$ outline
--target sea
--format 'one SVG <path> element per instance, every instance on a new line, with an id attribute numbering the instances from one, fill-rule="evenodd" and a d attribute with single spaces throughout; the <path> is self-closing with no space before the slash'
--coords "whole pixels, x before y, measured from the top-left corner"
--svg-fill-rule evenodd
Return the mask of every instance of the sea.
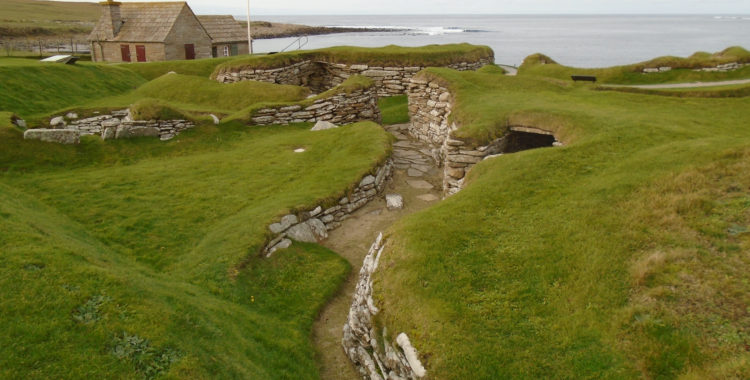
<path id="1" fill-rule="evenodd" d="M 665 55 L 688 56 L 697 51 L 717 52 L 731 46 L 742 46 L 750 50 L 750 15 L 389 15 L 323 16 L 319 15 L 297 16 L 282 16 L 264 15 L 250 18 L 265 21 L 336 27 L 357 27 L 373 29 L 389 28 L 395 31 L 383 32 L 378 31 L 310 36 L 300 41 L 294 38 L 254 40 L 254 52 L 275 52 L 300 48 L 309 49 L 343 45 L 374 47 L 389 45 L 416 46 L 465 42 L 490 46 L 494 50 L 496 64 L 520 65 L 525 57 L 534 53 L 542 53 L 562 64 L 579 67 L 604 67 L 634 63 Z"/>

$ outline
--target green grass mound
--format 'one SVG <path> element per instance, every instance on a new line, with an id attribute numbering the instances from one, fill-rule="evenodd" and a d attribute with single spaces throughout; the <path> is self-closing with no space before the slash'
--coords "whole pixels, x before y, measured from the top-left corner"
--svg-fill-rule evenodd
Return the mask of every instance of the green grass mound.
<path id="1" fill-rule="evenodd" d="M 66 107 L 80 104 L 104 97 L 123 94 L 132 90 L 145 83 L 142 77 L 130 71 L 117 66 L 86 64 L 64 65 L 17 59 L 4 59 L 0 62 L 11 62 L 7 64 L 0 64 L 0 110 L 14 112 L 24 117 L 45 114 Z"/>
<path id="2" fill-rule="evenodd" d="M 388 244 L 375 275 L 374 298 L 381 311 L 375 324 L 395 334 L 407 332 L 432 379 L 646 378 L 750 378 L 750 356 L 746 350 L 750 337 L 750 286 L 748 282 L 750 235 L 750 123 L 750 98 L 713 99 L 684 99 L 598 91 L 531 76 L 510 77 L 430 68 L 426 73 L 442 80 L 456 92 L 457 134 L 481 139 L 514 124 L 553 130 L 566 146 L 508 154 L 479 163 L 471 170 L 464 190 L 429 209 L 401 220 L 387 232 Z"/>
<path id="3" fill-rule="evenodd" d="M 606 87 L 605 85 L 596 89 L 653 95 L 689 98 L 690 97 L 709 98 L 750 97 L 750 85 L 746 84 L 738 84 L 736 85 L 727 85 L 707 87 L 682 88 L 664 89 L 647 89 L 628 87 Z"/>
<path id="4" fill-rule="evenodd" d="M 731 63 L 750 63 L 750 52 L 740 47 L 731 47 L 721 52 L 713 54 L 705 53 L 696 53 L 687 58 L 673 57 L 662 57 L 641 63 L 607 68 L 577 68 L 565 66 L 557 63 L 550 58 L 540 54 L 535 54 L 526 58 L 519 69 L 519 74 L 549 77 L 569 81 L 571 75 L 595 75 L 600 83 L 619 84 L 649 84 L 703 81 L 717 81 L 750 78 L 750 66 L 727 72 L 713 72 L 693 71 L 697 69 L 707 67 L 715 67 L 720 64 Z M 672 67 L 670 71 L 664 72 L 644 74 L 643 68 L 658 68 L 661 67 Z"/>
<path id="5" fill-rule="evenodd" d="M 125 64 L 121 66 L 132 71 L 149 80 L 152 80 L 170 72 L 174 72 L 178 74 L 196 76 L 208 78 L 218 65 L 238 58 L 235 57 L 221 57 L 219 58 L 212 58 L 192 60 L 182 60 L 155 62 L 144 62 Z"/>
<path id="6" fill-rule="evenodd" d="M 318 372 L 309 335 L 316 313 L 348 274 L 347 262 L 318 245 L 298 244 L 267 259 L 256 257 L 268 234 L 267 226 L 282 214 L 341 196 L 385 156 L 390 144 L 387 134 L 376 124 L 363 123 L 311 134 L 308 125 L 249 129 L 242 125 L 203 126 L 182 134 L 167 143 L 145 139 L 103 141 L 85 137 L 77 147 L 22 140 L 18 130 L 0 127 L 0 286 L 4 291 L 0 306 L 0 377 L 5 378 L 301 378 L 317 378 Z M 302 146 L 306 153 L 292 152 Z"/>
<path id="7" fill-rule="evenodd" d="M 321 61 L 333 63 L 354 64 L 367 64 L 371 66 L 445 66 L 450 64 L 477 60 L 481 58 L 491 58 L 495 55 L 489 47 L 473 45 L 463 44 L 430 45 L 421 47 L 404 47 L 393 45 L 377 48 L 369 48 L 346 46 L 342 46 L 313 50 L 288 52 L 277 54 L 261 56 L 251 56 L 234 59 L 218 65 L 213 73 L 212 77 L 216 77 L 220 73 L 248 69 L 264 69 L 281 67 L 307 60 Z"/>

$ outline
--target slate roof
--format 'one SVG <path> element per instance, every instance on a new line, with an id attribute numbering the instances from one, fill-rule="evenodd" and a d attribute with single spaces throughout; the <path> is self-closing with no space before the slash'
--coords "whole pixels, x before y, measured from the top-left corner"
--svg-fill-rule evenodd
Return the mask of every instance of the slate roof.
<path id="1" fill-rule="evenodd" d="M 135 42 L 164 42 L 182 10 L 186 7 L 192 13 L 186 2 L 141 2 L 137 3 L 121 3 L 119 7 L 123 24 L 118 34 L 112 39 L 106 39 L 110 41 Z M 106 35 L 105 28 L 107 28 L 106 24 L 97 23 L 89 38 L 97 41 L 97 36 Z"/>
<path id="2" fill-rule="evenodd" d="M 212 39 L 214 43 L 243 42 L 241 41 L 247 42 L 247 32 L 237 20 L 236 21 L 232 15 L 199 15 L 198 18 L 200 22 L 207 31 Z"/>

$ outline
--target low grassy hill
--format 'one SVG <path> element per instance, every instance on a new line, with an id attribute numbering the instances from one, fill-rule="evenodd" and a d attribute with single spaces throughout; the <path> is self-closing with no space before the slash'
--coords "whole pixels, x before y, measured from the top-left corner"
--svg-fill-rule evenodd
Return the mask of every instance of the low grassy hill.
<path id="1" fill-rule="evenodd" d="M 41 63 L 33 60 L 6 58 L 0 60 L 0 110 L 14 112 L 22 116 L 39 115 L 70 106 L 77 105 L 101 98 L 125 93 L 133 90 L 146 82 L 141 76 L 119 66 L 89 64 L 83 63 L 72 65 Z"/>
<path id="2" fill-rule="evenodd" d="M 595 75 L 599 82 L 613 84 L 648 84 L 690 82 L 699 81 L 715 81 L 750 78 L 750 66 L 727 72 L 702 72 L 693 70 L 708 67 L 715 67 L 720 64 L 733 63 L 750 63 L 750 52 L 741 47 L 730 47 L 720 52 L 712 53 L 698 52 L 686 58 L 669 56 L 656 58 L 648 61 L 630 65 L 602 68 L 587 69 L 568 67 L 557 63 L 552 59 L 542 54 L 537 54 L 527 57 L 519 69 L 519 73 L 523 75 L 534 75 L 569 80 L 571 75 Z M 644 74 L 643 68 L 658 68 L 661 67 L 671 67 L 672 71 Z"/>
<path id="3" fill-rule="evenodd" d="M 489 72 L 459 72 L 443 69 L 430 69 L 420 74 L 448 85 L 456 94 L 455 120 L 462 126 L 455 134 L 483 143 L 503 133 L 508 125 L 526 125 L 554 131 L 565 146 L 508 154 L 479 163 L 469 175 L 465 189 L 428 210 L 403 219 L 388 231 L 388 245 L 375 276 L 374 295 L 381 312 L 376 323 L 394 334 L 406 331 L 433 379 L 648 378 L 671 379 L 750 378 L 750 318 L 749 253 L 750 243 L 750 98 L 714 99 L 668 97 L 595 91 L 587 86 L 531 75 L 508 77 Z"/>
<path id="4" fill-rule="evenodd" d="M 0 4 L 0 37 L 29 37 L 77 35 L 89 33 L 100 16 L 101 10 L 97 3 L 89 2 L 71 2 L 36 0 L 3 0 Z"/>
<path id="5" fill-rule="evenodd" d="M 76 147 L 21 140 L 21 131 L 0 120 L 0 256 L 0 285 L 4 295 L 0 301 L 0 378 L 254 378 L 317 378 L 318 372 L 309 335 L 317 311 L 332 294 L 350 270 L 345 260 L 318 245 L 298 244 L 265 260 L 257 256 L 268 232 L 267 226 L 282 214 L 340 196 L 385 156 L 391 142 L 379 125 L 363 123 L 323 132 L 309 132 L 309 125 L 253 128 L 241 125 L 201 126 L 166 143 L 150 138 L 104 142 L 95 137 L 86 138 Z M 297 147 L 307 148 L 305 153 L 293 153 Z"/>

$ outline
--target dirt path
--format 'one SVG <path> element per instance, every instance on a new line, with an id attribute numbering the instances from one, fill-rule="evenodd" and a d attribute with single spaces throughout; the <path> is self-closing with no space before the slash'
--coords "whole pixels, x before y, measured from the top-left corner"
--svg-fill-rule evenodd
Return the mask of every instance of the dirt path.
<path id="1" fill-rule="evenodd" d="M 746 79 L 742 80 L 734 80 L 711 82 L 696 82 L 686 83 L 664 84 L 642 85 L 602 85 L 606 87 L 624 87 L 628 88 L 651 89 L 667 89 L 690 88 L 710 87 L 735 85 L 742 84 L 746 84 L 750 83 L 750 79 Z"/>
<path id="2" fill-rule="evenodd" d="M 378 233 L 384 231 L 398 219 L 434 204 L 441 199 L 442 179 L 442 172 L 436 168 L 435 163 L 428 155 L 429 151 L 427 146 L 408 138 L 405 132 L 406 124 L 385 127 L 399 139 L 394 145 L 394 162 L 396 166 L 392 180 L 388 184 L 381 198 L 373 200 L 361 209 L 352 214 L 350 218 L 344 221 L 341 227 L 329 232 L 329 237 L 323 244 L 348 260 L 352 266 L 352 271 L 337 295 L 325 306 L 313 327 L 313 340 L 316 348 L 321 377 L 325 380 L 338 379 L 352 380 L 361 378 L 344 352 L 341 344 L 343 327 L 347 318 L 357 277 L 364 258 Z M 386 209 L 385 194 L 400 194 L 403 198 L 404 208 L 400 210 L 390 210 Z M 426 189 L 426 182 L 432 185 L 432 189 Z"/>

